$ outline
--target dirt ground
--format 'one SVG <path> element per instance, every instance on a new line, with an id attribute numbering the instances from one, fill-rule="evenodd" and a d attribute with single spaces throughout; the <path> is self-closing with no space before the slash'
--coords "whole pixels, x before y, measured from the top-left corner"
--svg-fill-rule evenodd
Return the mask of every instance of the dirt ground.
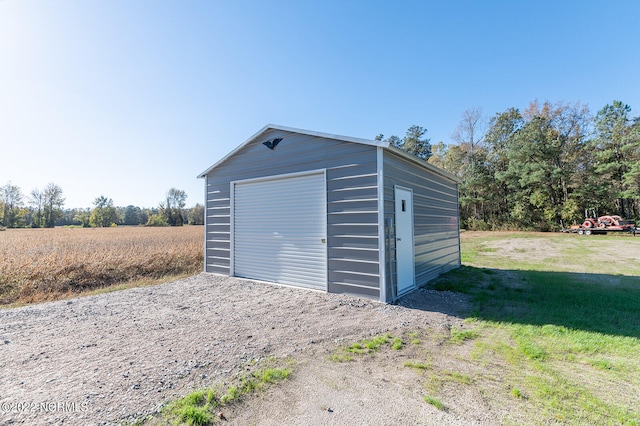
<path id="1" fill-rule="evenodd" d="M 342 345 L 385 333 L 404 337 L 408 332 L 441 333 L 454 326 L 463 328 L 462 319 L 470 307 L 469 301 L 459 294 L 419 289 L 401 300 L 398 305 L 387 305 L 366 299 L 297 289 L 208 274 L 202 274 L 170 283 L 0 311 L 0 424 L 34 424 L 95 425 L 128 423 L 159 411 L 162 405 L 195 389 L 220 384 L 245 368 L 248 362 L 272 356 L 282 358 L 290 356 L 295 361 L 292 378 L 225 410 L 226 424 L 242 425 L 359 424 L 381 425 L 414 424 L 498 424 L 501 413 L 483 403 L 482 395 L 458 395 L 455 405 L 441 411 L 423 401 L 425 378 L 402 364 L 427 347 L 421 346 L 395 351 L 390 349 L 346 363 L 331 362 L 326 358 Z"/>

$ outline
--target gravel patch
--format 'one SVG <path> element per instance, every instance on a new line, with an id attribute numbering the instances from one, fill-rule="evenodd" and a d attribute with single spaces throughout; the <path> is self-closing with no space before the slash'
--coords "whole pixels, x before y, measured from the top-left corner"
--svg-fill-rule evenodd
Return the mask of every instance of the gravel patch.
<path id="1" fill-rule="evenodd" d="M 176 282 L 0 311 L 0 424 L 63 425 L 96 425 L 115 424 L 158 412 L 164 403 L 183 396 L 192 389 L 214 385 L 242 370 L 247 362 L 269 356 L 303 359 L 321 348 L 331 348 L 366 337 L 387 332 L 399 332 L 424 327 L 447 327 L 460 323 L 458 316 L 468 310 L 469 302 L 457 294 L 420 289 L 401 299 L 397 305 L 386 305 L 371 300 L 286 287 L 209 274 L 200 274 Z"/>

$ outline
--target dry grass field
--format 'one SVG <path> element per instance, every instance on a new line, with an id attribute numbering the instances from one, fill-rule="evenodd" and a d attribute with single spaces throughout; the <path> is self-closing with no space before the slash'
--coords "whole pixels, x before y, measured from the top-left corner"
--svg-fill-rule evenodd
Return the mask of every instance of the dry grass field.
<path id="1" fill-rule="evenodd" d="M 120 284 L 150 283 L 200 272 L 203 267 L 203 229 L 199 226 L 178 227 L 134 227 L 100 228 L 10 229 L 0 232 L 0 305 L 11 305 L 46 301 L 58 299 Z"/>

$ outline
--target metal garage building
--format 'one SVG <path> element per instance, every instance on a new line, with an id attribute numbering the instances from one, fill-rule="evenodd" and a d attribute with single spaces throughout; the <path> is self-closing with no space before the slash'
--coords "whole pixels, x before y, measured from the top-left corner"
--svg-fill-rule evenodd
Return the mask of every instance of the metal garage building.
<path id="1" fill-rule="evenodd" d="M 205 179 L 205 271 L 337 293 L 348 293 L 390 302 L 440 274 L 460 265 L 458 178 L 384 142 L 341 136 L 274 125 L 267 125 L 199 176 Z"/>

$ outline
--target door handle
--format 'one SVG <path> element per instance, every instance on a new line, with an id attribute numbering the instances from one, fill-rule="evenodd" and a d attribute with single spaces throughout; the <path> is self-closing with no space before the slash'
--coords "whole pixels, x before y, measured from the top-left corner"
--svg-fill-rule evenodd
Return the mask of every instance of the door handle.
<path id="1" fill-rule="evenodd" d="M 401 238 L 396 238 L 397 241 L 401 241 L 403 239 Z"/>

